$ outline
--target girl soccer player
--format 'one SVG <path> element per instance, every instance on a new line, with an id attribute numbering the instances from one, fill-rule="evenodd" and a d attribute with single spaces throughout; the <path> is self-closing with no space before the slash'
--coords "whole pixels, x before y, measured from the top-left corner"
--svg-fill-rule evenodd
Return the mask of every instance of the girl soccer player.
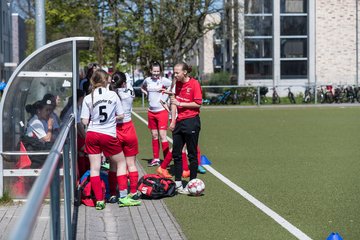
<path id="1" fill-rule="evenodd" d="M 118 186 L 120 193 L 128 188 L 127 183 L 128 177 L 130 184 L 130 192 L 131 196 L 135 196 L 137 189 L 137 185 L 139 174 L 136 165 L 136 156 L 138 153 L 138 140 L 135 128 L 133 123 L 131 119 L 132 103 L 135 96 L 134 92 L 132 88 L 127 88 L 126 75 L 122 72 L 116 72 L 112 75 L 110 89 L 114 90 L 118 95 L 121 100 L 124 111 L 124 118 L 117 121 L 116 132 L 117 130 L 117 136 L 120 142 L 125 158 L 126 165 L 128 172 L 128 176 L 125 171 L 118 177 L 122 179 L 121 183 L 123 184 Z M 110 196 L 109 202 L 114 202 L 116 199 L 116 168 L 111 166 L 109 173 Z"/>
<path id="2" fill-rule="evenodd" d="M 110 158 L 112 162 L 117 162 L 117 178 L 119 186 L 124 185 L 123 180 L 120 176 L 126 173 L 126 164 L 124 160 L 121 156 L 122 149 L 118 139 L 116 136 L 116 120 L 124 119 L 124 112 L 122 108 L 122 104 L 119 98 L 115 92 L 109 91 L 106 87 L 107 73 L 101 69 L 94 72 L 91 78 L 92 89 L 91 93 L 84 98 L 81 115 L 82 123 L 88 126 L 85 141 L 85 152 L 88 154 L 90 162 L 90 181 L 96 200 L 96 209 L 101 210 L 105 208 L 104 194 L 102 192 L 100 175 L 101 159 L 101 153 Z M 131 197 L 127 195 L 127 191 L 123 191 L 120 195 L 119 206 L 125 206 L 140 205 L 139 201 L 134 201 Z"/>
<path id="3" fill-rule="evenodd" d="M 141 88 L 142 92 L 147 95 L 149 103 L 148 114 L 148 127 L 150 130 L 152 137 L 153 160 L 150 162 L 149 166 L 156 166 L 160 165 L 159 152 L 159 134 L 162 147 L 164 158 L 166 158 L 169 153 L 169 144 L 166 136 L 168 125 L 168 113 L 165 108 L 161 105 L 160 100 L 166 102 L 168 96 L 160 91 L 163 89 L 167 89 L 170 90 L 171 84 L 171 80 L 161 76 L 162 70 L 160 65 L 157 61 L 150 64 L 150 70 L 151 76 L 145 79 Z"/>

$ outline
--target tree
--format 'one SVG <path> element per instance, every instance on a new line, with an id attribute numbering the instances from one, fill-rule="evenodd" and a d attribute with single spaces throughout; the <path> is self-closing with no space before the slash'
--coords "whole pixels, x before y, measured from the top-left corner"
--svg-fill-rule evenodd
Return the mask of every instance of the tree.
<path id="1" fill-rule="evenodd" d="M 123 32 L 132 48 L 131 51 L 124 51 L 125 59 L 129 60 L 135 56 L 139 60 L 142 66 L 148 66 L 151 60 L 157 60 L 173 63 L 183 60 L 183 58 L 192 48 L 197 41 L 209 31 L 217 27 L 219 23 L 204 24 L 206 16 L 211 14 L 220 12 L 221 8 L 217 6 L 215 0 L 185 0 L 181 1 L 171 0 L 161 0 L 157 1 L 147 0 L 137 0 L 133 1 L 119 1 L 117 8 L 118 9 L 117 20 L 121 22 L 120 32 Z M 129 49 L 123 44 L 123 49 Z"/>
<path id="2" fill-rule="evenodd" d="M 183 60 L 184 56 L 190 51 L 196 42 L 210 30 L 218 26 L 218 23 L 204 24 L 206 16 L 220 12 L 221 8 L 215 3 L 219 0 L 184 0 L 180 1 L 174 0 L 92 0 L 80 1 L 72 0 L 54 0 L 46 2 L 46 15 L 47 41 L 53 41 L 64 37 L 81 36 L 94 36 L 95 40 L 94 52 L 96 60 L 101 64 L 112 63 L 114 67 L 123 64 L 148 66 L 151 60 L 173 63 Z M 15 0 L 27 2 L 32 9 L 34 0 Z M 29 19 L 33 21 L 33 10 L 28 10 Z"/>

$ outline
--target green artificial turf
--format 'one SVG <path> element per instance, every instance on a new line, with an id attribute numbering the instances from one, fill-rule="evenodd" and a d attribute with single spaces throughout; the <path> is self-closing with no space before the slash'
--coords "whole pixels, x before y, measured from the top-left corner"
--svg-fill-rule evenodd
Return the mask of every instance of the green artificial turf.
<path id="1" fill-rule="evenodd" d="M 202 109 L 201 115 L 202 127 L 200 141 L 201 151 L 213 162 L 211 166 L 276 212 L 313 239 L 325 239 L 332 232 L 339 232 L 344 239 L 360 239 L 360 210 L 359 206 L 360 192 L 360 164 L 359 133 L 360 107 L 334 107 L 330 108 L 312 107 L 310 108 L 289 108 L 213 109 Z M 199 175 L 206 185 L 205 195 L 201 197 L 178 196 L 166 199 L 166 203 L 189 239 L 296 239 L 289 232 L 211 174 Z M 151 136 L 144 124 L 135 120 L 139 138 L 140 150 L 139 159 L 148 172 L 152 172 L 156 168 L 147 168 L 145 159 L 151 159 Z M 144 118 L 147 113 L 141 113 Z"/>

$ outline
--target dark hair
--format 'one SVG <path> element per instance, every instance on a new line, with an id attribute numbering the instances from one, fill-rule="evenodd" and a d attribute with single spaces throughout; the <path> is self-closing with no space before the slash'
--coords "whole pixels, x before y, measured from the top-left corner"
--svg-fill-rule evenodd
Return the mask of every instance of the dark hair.
<path id="1" fill-rule="evenodd" d="M 42 101 L 49 105 L 51 104 L 52 105 L 56 105 L 56 102 L 55 95 L 51 94 L 52 93 L 48 93 L 46 94 L 45 94 L 42 100 L 40 101 Z M 50 102 L 50 103 L 48 102 L 49 100 Z"/>
<path id="2" fill-rule="evenodd" d="M 94 69 L 92 68 L 100 66 L 96 63 L 89 63 L 87 67 L 88 68 L 86 76 L 87 79 L 90 80 L 94 72 Z"/>
<path id="3" fill-rule="evenodd" d="M 162 68 L 161 64 L 157 61 L 152 61 L 150 64 L 150 70 L 152 70 L 154 66 L 155 67 L 159 67 L 160 68 L 160 72 L 162 72 Z"/>
<path id="4" fill-rule="evenodd" d="M 126 81 L 127 80 L 126 77 L 125 73 L 117 71 L 116 72 L 112 74 L 111 85 L 111 90 L 114 90 L 121 87 Z"/>
<path id="5" fill-rule="evenodd" d="M 179 63 L 178 63 L 174 66 L 181 66 L 183 71 L 187 71 L 188 74 L 192 71 L 192 67 L 185 63 L 186 62 L 181 62 Z"/>
<path id="6" fill-rule="evenodd" d="M 64 119 L 63 118 L 68 110 L 72 105 L 73 101 L 73 96 L 70 96 L 66 105 L 63 109 L 60 114 L 60 119 Z M 77 89 L 77 103 L 81 97 L 85 97 L 86 92 L 80 89 Z"/>
<path id="7" fill-rule="evenodd" d="M 41 110 L 42 109 L 47 105 L 50 105 L 46 103 L 46 100 L 41 100 L 39 101 L 34 102 L 36 103 L 26 105 L 25 108 L 25 109 L 29 114 L 30 112 L 31 117 L 30 118 L 34 116 L 37 112 L 37 110 Z"/>

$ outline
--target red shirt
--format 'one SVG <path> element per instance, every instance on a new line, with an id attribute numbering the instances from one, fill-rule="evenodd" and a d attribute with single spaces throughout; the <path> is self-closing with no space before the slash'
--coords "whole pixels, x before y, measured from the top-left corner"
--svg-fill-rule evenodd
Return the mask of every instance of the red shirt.
<path id="1" fill-rule="evenodd" d="M 196 79 L 192 78 L 191 77 L 189 81 L 188 82 L 184 83 L 178 81 L 176 82 L 175 95 L 178 102 L 186 102 L 184 103 L 194 102 L 200 105 L 202 104 L 202 91 L 201 87 L 199 83 Z M 200 108 L 186 108 L 178 106 L 177 108 L 178 114 L 177 121 L 179 121 L 197 116 L 200 112 Z"/>

